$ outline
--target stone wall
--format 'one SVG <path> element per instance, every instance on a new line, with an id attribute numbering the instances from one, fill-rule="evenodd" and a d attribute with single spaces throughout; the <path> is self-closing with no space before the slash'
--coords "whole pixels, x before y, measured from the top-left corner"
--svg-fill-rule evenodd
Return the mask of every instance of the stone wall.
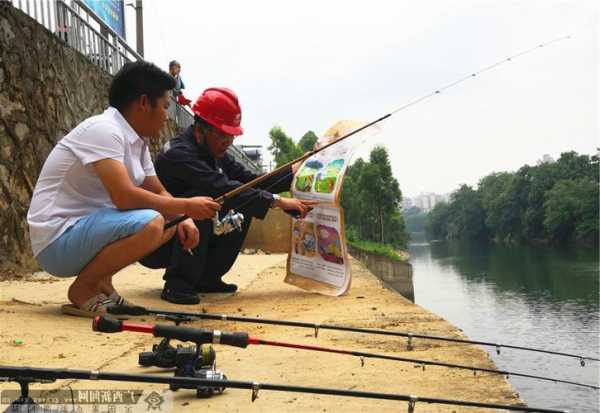
<path id="1" fill-rule="evenodd" d="M 264 220 L 253 219 L 243 248 L 256 249 L 260 249 L 266 252 L 273 253 L 288 253 L 290 246 L 291 222 L 291 217 L 279 209 L 273 209 L 268 212 Z"/>
<path id="2" fill-rule="evenodd" d="M 68 47 L 49 31 L 20 11 L 5 3 L 0 5 L 0 238 L 0 271 L 15 270 L 30 270 L 38 267 L 31 253 L 26 222 L 26 215 L 35 183 L 45 159 L 58 140 L 72 128 L 87 117 L 101 112 L 107 107 L 108 89 L 112 77 L 88 61 L 85 56 Z M 162 133 L 163 140 L 173 136 L 174 124 L 169 124 Z M 154 151 L 161 145 L 157 141 L 153 146 Z"/>

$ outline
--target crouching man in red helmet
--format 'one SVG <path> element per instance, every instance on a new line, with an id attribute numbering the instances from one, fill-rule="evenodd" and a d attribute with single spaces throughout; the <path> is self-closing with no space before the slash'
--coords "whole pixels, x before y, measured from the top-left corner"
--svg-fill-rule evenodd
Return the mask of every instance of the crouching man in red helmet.
<path id="1" fill-rule="evenodd" d="M 313 203 L 272 195 L 289 190 L 293 176 L 291 168 L 253 188 L 249 189 L 237 196 L 226 200 L 222 207 L 222 214 L 232 209 L 244 214 L 245 219 L 241 230 L 222 235 L 214 235 L 212 220 L 194 221 L 200 232 L 201 242 L 188 253 L 177 241 L 166 244 L 141 262 L 152 268 L 167 268 L 164 277 L 165 285 L 160 298 L 173 303 L 182 304 L 195 304 L 199 302 L 198 292 L 235 292 L 237 285 L 224 283 L 221 279 L 235 262 L 247 233 L 252 217 L 263 219 L 270 208 L 278 207 L 288 211 L 294 211 L 303 217 L 309 212 Z M 215 198 L 228 192 L 257 177 L 227 153 L 235 137 L 242 134 L 241 119 L 241 109 L 236 95 L 231 90 L 224 88 L 208 88 L 198 99 L 192 108 L 196 122 L 183 133 L 170 141 L 168 149 L 157 157 L 155 165 L 158 176 L 169 192 L 178 197 L 207 196 Z"/>
<path id="2" fill-rule="evenodd" d="M 175 229 L 164 230 L 165 221 L 182 214 L 198 219 L 205 219 L 214 215 L 221 206 L 208 197 L 174 198 L 168 193 L 156 176 L 147 145 L 147 139 L 157 138 L 166 120 L 169 103 L 169 91 L 174 85 L 173 77 L 150 63 L 140 61 L 125 64 L 112 80 L 109 93 L 109 107 L 103 113 L 86 119 L 58 142 L 45 161 L 36 185 L 27 217 L 34 254 L 44 270 L 58 277 L 76 277 L 68 291 L 68 297 L 72 304 L 63 306 L 63 312 L 74 315 L 91 316 L 107 312 L 108 306 L 126 303 L 112 285 L 113 275 L 126 266 L 138 260 L 173 238 L 185 248 L 193 248 L 198 244 L 199 234 L 192 220 L 188 219 L 178 226 L 178 237 L 174 237 Z"/>

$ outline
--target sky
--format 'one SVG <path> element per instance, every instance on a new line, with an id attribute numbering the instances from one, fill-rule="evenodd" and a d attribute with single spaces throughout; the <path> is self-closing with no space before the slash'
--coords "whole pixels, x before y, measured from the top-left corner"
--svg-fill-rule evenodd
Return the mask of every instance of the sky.
<path id="1" fill-rule="evenodd" d="M 464 183 L 472 185 L 491 172 L 514 171 L 525 164 L 533 165 L 546 153 L 556 159 L 564 151 L 594 154 L 599 143 L 599 9 L 594 0 L 521 0 L 321 1 L 305 0 L 301 2 L 253 1 L 143 0 L 145 57 L 166 70 L 170 60 L 180 60 L 187 98 L 194 99 L 210 86 L 226 86 L 237 92 L 242 106 L 244 134 L 234 144 L 257 145 L 269 146 L 268 130 L 277 125 L 297 141 L 309 129 L 320 135 L 340 118 L 369 122 L 468 74 L 534 46 L 569 34 L 573 37 L 533 51 L 400 112 L 380 124 L 381 130 L 356 152 L 365 159 L 374 145 L 385 145 L 404 196 L 415 196 L 422 192 L 449 193 Z M 126 7 L 127 40 L 135 46 L 134 9 Z"/>

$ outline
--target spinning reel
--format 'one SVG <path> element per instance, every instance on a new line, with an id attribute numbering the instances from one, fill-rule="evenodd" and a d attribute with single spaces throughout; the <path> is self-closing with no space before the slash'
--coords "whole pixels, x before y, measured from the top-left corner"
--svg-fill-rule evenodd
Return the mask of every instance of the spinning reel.
<path id="1" fill-rule="evenodd" d="M 242 231 L 242 227 L 244 220 L 244 216 L 242 213 L 236 212 L 233 210 L 229 210 L 227 214 L 221 219 L 219 219 L 219 215 L 217 211 L 212 219 L 213 223 L 213 233 L 216 235 L 224 235 L 229 233 L 235 230 Z"/>
<path id="2" fill-rule="evenodd" d="M 175 368 L 175 377 L 187 377 L 214 380 L 228 380 L 223 372 L 216 369 L 216 353 L 213 347 L 208 344 L 198 344 L 187 346 L 180 345 L 174 346 L 170 344 L 171 337 L 164 337 L 159 344 L 153 344 L 152 351 L 139 353 L 138 363 L 142 366 L 153 366 L 163 368 Z M 173 391 L 177 391 L 181 388 L 196 390 L 196 394 L 198 398 L 207 398 L 224 392 L 225 388 L 212 386 L 190 385 L 184 385 L 171 383 L 169 388 Z M 175 322 L 177 326 L 184 321 L 189 321 L 188 317 L 167 316 L 165 318 Z"/>

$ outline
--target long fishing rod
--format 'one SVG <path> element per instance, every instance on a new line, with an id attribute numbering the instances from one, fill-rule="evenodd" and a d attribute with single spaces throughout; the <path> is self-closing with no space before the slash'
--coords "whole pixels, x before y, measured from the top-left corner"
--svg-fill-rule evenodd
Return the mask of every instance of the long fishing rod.
<path id="1" fill-rule="evenodd" d="M 412 339 L 423 339 L 470 344 L 494 347 L 499 355 L 502 348 L 506 348 L 527 351 L 536 352 L 579 359 L 581 366 L 585 366 L 586 360 L 593 361 L 600 361 L 598 358 L 541 349 L 512 345 L 447 337 L 435 336 L 389 330 L 361 328 L 346 326 L 295 321 L 258 318 L 207 313 L 181 312 L 153 309 L 137 306 L 124 306 L 109 306 L 108 312 L 115 315 L 129 315 L 133 316 L 148 315 L 191 321 L 195 319 L 202 320 L 212 320 L 274 325 L 296 327 L 313 329 L 316 339 L 320 330 L 329 330 L 368 334 L 402 337 L 407 338 L 407 350 L 413 350 Z"/>
<path id="2" fill-rule="evenodd" d="M 321 147 L 309 152 L 277 168 L 271 172 L 260 176 L 226 193 L 215 199 L 216 202 L 222 204 L 228 199 L 235 196 L 248 189 L 282 172 L 286 169 L 295 164 L 301 162 L 326 149 L 333 145 L 338 143 L 390 117 L 395 114 L 443 92 L 465 81 L 513 60 L 524 55 L 557 42 L 572 38 L 569 36 L 562 36 L 520 52 L 496 62 L 477 71 L 473 72 L 416 99 L 394 110 L 383 116 L 356 129 Z M 164 228 L 167 229 L 179 223 L 188 218 L 187 216 L 181 216 L 165 224 Z"/>
<path id="3" fill-rule="evenodd" d="M 233 197 L 249 189 L 270 178 L 279 174 L 293 165 L 303 161 L 318 153 L 343 140 L 393 115 L 390 113 L 382 117 L 354 130 L 347 134 L 321 147 L 311 151 L 277 168 L 271 172 L 260 176 L 226 193 L 215 199 L 215 202 L 222 204 L 228 199 Z M 164 229 L 167 229 L 179 223 L 188 218 L 185 214 L 165 224 Z M 289 173 L 284 176 L 289 176 Z"/>
<path id="4" fill-rule="evenodd" d="M 250 336 L 244 332 L 228 332 L 217 330 L 209 330 L 158 324 L 154 325 L 132 323 L 115 319 L 105 316 L 96 316 L 92 324 L 93 331 L 111 333 L 129 331 L 150 334 L 159 337 L 197 343 L 197 345 L 210 343 L 227 345 L 244 348 L 250 345 L 262 345 L 291 348 L 303 350 L 325 352 L 359 357 L 363 366 L 365 358 L 379 359 L 417 364 L 425 368 L 426 365 L 467 370 L 474 372 L 482 372 L 510 376 L 520 377 L 566 384 L 593 389 L 600 390 L 598 386 L 564 380 L 509 371 L 476 367 L 426 360 L 406 358 L 373 353 L 337 349 L 319 346 L 306 345 L 268 340 Z"/>
<path id="5" fill-rule="evenodd" d="M 55 368 L 44 368 L 9 366 L 0 366 L 0 380 L 18 382 L 27 392 L 29 383 L 36 382 L 46 383 L 61 379 L 94 380 L 166 384 L 189 388 L 200 387 L 213 387 L 243 389 L 252 390 L 251 402 L 257 399 L 260 390 L 327 395 L 370 399 L 403 401 L 408 402 L 408 412 L 413 413 L 417 402 L 422 403 L 484 408 L 491 409 L 525 412 L 554 413 L 567 413 L 567 411 L 518 405 L 508 405 L 416 396 L 390 393 L 372 392 L 320 387 L 314 387 L 228 380 L 217 380 L 181 377 L 169 377 L 154 375 L 129 374 L 114 372 L 103 372 L 96 370 L 82 370 Z"/>

